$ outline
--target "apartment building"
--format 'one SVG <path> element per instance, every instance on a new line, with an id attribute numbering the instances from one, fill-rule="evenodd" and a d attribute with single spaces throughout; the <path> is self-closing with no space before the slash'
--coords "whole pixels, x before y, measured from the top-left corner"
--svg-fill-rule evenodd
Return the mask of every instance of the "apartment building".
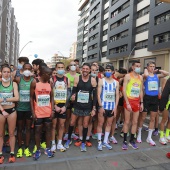
<path id="1" fill-rule="evenodd" d="M 113 64 L 115 68 L 124 67 L 130 66 L 132 60 L 137 59 L 141 61 L 143 69 L 149 60 L 152 60 L 156 62 L 157 66 L 170 71 L 169 64 L 170 66 L 170 4 L 164 3 L 159 0 L 90 0 L 82 0 L 79 5 L 80 17 L 78 22 L 77 49 L 77 53 L 76 57 L 80 59 L 83 62 L 97 62 L 103 65 L 109 63 Z"/>

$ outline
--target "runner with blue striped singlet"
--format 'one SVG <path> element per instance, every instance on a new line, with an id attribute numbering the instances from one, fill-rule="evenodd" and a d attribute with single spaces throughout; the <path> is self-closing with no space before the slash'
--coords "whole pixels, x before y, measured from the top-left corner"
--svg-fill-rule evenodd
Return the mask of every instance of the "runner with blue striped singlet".
<path id="1" fill-rule="evenodd" d="M 97 134 L 98 132 L 98 150 L 101 151 L 102 151 L 102 147 L 107 147 L 108 150 L 112 149 L 112 145 L 111 147 L 108 143 L 108 138 L 111 130 L 112 122 L 113 124 L 113 119 L 116 118 L 117 108 L 117 107 L 119 100 L 119 83 L 115 80 L 112 78 L 113 70 L 114 72 L 114 67 L 110 65 L 107 65 L 105 69 L 105 76 L 104 78 L 99 80 L 98 89 L 97 93 L 99 106 L 98 119 Z M 104 140 L 102 144 L 102 141 L 101 143 L 102 129 L 104 122 L 105 118 L 106 119 L 106 123 Z"/>

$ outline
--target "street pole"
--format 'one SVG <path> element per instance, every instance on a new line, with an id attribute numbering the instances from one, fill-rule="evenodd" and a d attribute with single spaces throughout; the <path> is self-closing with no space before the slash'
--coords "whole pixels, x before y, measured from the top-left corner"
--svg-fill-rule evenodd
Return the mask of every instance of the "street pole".
<path id="1" fill-rule="evenodd" d="M 23 47 L 19 53 L 19 58 L 20 56 L 20 55 L 24 48 L 30 43 L 32 43 L 32 41 L 30 41 L 26 43 Z"/>
<path id="2" fill-rule="evenodd" d="M 127 61 L 126 66 L 127 70 L 129 66 L 129 58 L 130 58 L 133 51 L 135 50 L 136 46 L 134 46 L 129 55 Z"/>

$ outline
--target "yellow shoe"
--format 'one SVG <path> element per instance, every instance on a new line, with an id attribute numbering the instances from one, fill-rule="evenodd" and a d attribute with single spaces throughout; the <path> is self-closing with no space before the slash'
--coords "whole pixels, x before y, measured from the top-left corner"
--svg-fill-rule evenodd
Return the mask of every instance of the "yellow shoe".
<path id="1" fill-rule="evenodd" d="M 40 145 L 42 149 L 46 149 L 46 142 L 42 142 Z"/>
<path id="2" fill-rule="evenodd" d="M 33 151 L 33 153 L 34 155 L 37 150 L 37 146 L 35 144 Z"/>
<path id="3" fill-rule="evenodd" d="M 23 151 L 21 147 L 19 150 L 18 148 L 17 157 L 18 158 L 22 158 L 23 156 Z"/>
<path id="4" fill-rule="evenodd" d="M 32 155 L 32 154 L 29 150 L 29 148 L 26 148 L 24 151 L 25 156 L 27 157 L 31 157 Z"/>

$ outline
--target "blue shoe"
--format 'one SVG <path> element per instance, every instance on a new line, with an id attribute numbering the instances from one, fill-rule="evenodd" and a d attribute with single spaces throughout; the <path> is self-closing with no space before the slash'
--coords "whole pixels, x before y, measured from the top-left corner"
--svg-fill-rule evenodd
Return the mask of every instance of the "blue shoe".
<path id="1" fill-rule="evenodd" d="M 125 141 L 124 141 L 122 146 L 122 150 L 127 150 L 128 148 L 127 142 Z"/>
<path id="2" fill-rule="evenodd" d="M 54 155 L 52 151 L 48 148 L 44 150 L 46 151 L 44 152 L 48 157 L 49 158 L 53 157 Z"/>
<path id="3" fill-rule="evenodd" d="M 82 152 L 86 152 L 87 151 L 85 143 L 82 143 L 80 147 L 81 151 Z"/>
<path id="4" fill-rule="evenodd" d="M 100 140 L 98 143 L 98 148 L 97 146 L 98 151 L 102 151 L 102 142 Z"/>
<path id="5" fill-rule="evenodd" d="M 38 160 L 40 158 L 41 154 L 40 150 L 37 150 L 34 155 L 34 157 L 33 155 L 34 160 Z"/>
<path id="6" fill-rule="evenodd" d="M 138 149 L 138 147 L 134 141 L 133 141 L 129 143 L 129 147 L 130 146 L 134 149 Z"/>
<path id="7" fill-rule="evenodd" d="M 107 143 L 105 143 L 103 142 L 102 146 L 105 147 L 110 150 L 112 149 L 112 146 Z"/>
<path id="8" fill-rule="evenodd" d="M 97 140 L 98 138 L 98 134 L 96 133 L 97 134 L 93 134 L 92 137 L 93 139 Z"/>
<path id="9" fill-rule="evenodd" d="M 65 144 L 64 143 L 64 147 L 67 149 L 69 148 L 69 144 L 70 146 L 72 142 L 71 140 L 67 140 Z"/>

